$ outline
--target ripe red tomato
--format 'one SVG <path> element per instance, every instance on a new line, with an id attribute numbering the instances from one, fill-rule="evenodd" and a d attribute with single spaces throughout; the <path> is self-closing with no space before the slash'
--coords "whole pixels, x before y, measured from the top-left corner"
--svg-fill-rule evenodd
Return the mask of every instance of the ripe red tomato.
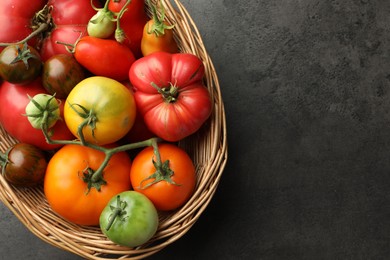
<path id="1" fill-rule="evenodd" d="M 100 166 L 105 158 L 105 154 L 100 151 L 80 145 L 65 145 L 53 155 L 48 164 L 44 180 L 44 192 L 50 205 L 53 210 L 66 219 L 74 223 L 82 225 L 98 225 L 100 215 L 104 208 L 112 197 L 119 193 L 131 189 L 129 176 L 131 165 L 130 159 L 126 152 L 120 152 L 113 155 L 105 168 L 103 172 L 103 178 L 106 183 L 101 184 L 96 188 L 97 183 L 90 179 L 88 183 L 88 174 L 97 170 Z"/>
<path id="2" fill-rule="evenodd" d="M 53 29 L 47 34 L 48 36 L 43 40 L 41 50 L 41 56 L 44 61 L 46 60 L 55 54 L 66 54 L 71 55 L 63 44 L 56 43 L 57 41 L 69 43 L 74 43 L 82 36 L 87 34 L 87 25 L 90 19 L 96 12 L 92 7 L 90 0 L 77 0 L 79 1 L 65 0 L 60 1 L 50 0 L 46 4 L 52 8 L 51 15 L 53 19 L 52 21 L 54 25 Z M 100 6 L 100 2 L 94 1 L 94 5 L 98 7 Z"/>
<path id="3" fill-rule="evenodd" d="M 63 53 L 71 55 L 66 49 L 64 45 L 57 44 L 56 41 L 70 42 L 74 42 L 82 35 L 86 35 L 86 27 L 89 20 L 96 12 L 92 7 L 90 0 L 80 0 L 76 1 L 68 0 L 63 0 L 59 1 L 53 0 L 36 0 L 32 1 L 22 0 L 3 0 L 0 6 L 0 22 L 2 25 L 0 28 L 0 42 L 4 43 L 8 43 L 20 41 L 24 39 L 43 24 L 45 26 L 44 30 L 28 41 L 29 45 L 41 50 L 40 53 L 43 60 L 47 59 L 53 55 Z M 93 0 L 95 6 L 100 7 L 101 5 L 99 1 Z"/>
<path id="4" fill-rule="evenodd" d="M 35 1 L 21 0 L 16 1 L 14 0 L 2 0 L 0 7 L 0 43 L 7 43 L 16 42 L 23 39 L 29 35 L 30 35 L 33 30 L 32 25 L 32 19 L 37 11 L 41 10 L 47 2 L 46 0 L 33 0 Z M 31 46 L 35 46 L 37 38 L 35 37 L 28 42 Z M 0 47 L 1 51 L 4 47 Z"/>
<path id="5" fill-rule="evenodd" d="M 196 180 L 195 168 L 191 159 L 187 153 L 182 149 L 175 145 L 166 143 L 158 144 L 158 149 L 161 157 L 162 167 L 157 170 L 155 163 L 157 160 L 152 146 L 144 149 L 134 158 L 130 175 L 131 183 L 134 190 L 144 194 L 150 199 L 158 210 L 168 211 L 176 209 L 184 204 L 191 196 L 195 188 Z M 154 183 L 159 178 L 163 178 Z"/>
<path id="6" fill-rule="evenodd" d="M 30 100 L 27 95 L 32 97 L 40 93 L 46 93 L 46 92 L 41 83 L 41 78 L 37 78 L 35 81 L 22 85 L 14 84 L 4 81 L 0 87 L 0 123 L 9 134 L 21 142 L 32 144 L 44 150 L 51 150 L 59 147 L 59 145 L 52 145 L 47 143 L 41 130 L 33 128 L 28 120 L 27 116 L 24 116 L 26 107 Z M 69 140 L 73 139 L 74 137 L 65 124 L 65 120 L 59 120 L 54 127 L 52 139 Z M 61 113 L 63 110 L 64 100 L 61 103 Z"/>
<path id="7" fill-rule="evenodd" d="M 120 81 L 128 79 L 128 73 L 131 66 L 135 60 L 135 58 L 131 50 L 126 46 L 112 39 L 104 39 L 88 36 L 83 36 L 76 44 L 74 51 L 74 55 L 77 61 L 94 75 L 108 77 Z"/>
<path id="8" fill-rule="evenodd" d="M 127 11 L 125 12 L 120 20 L 120 25 L 126 35 L 126 39 L 123 43 L 129 47 L 132 51 L 134 55 L 137 59 L 142 57 L 141 48 L 140 48 L 143 31 L 144 26 L 149 19 L 145 11 L 145 6 L 144 0 L 131 0 L 130 4 L 127 7 Z M 113 1 L 110 1 L 108 7 L 113 12 L 119 12 L 125 4 L 126 4 L 127 0 L 117 0 Z"/>
<path id="9" fill-rule="evenodd" d="M 178 141 L 192 134 L 198 130 L 211 114 L 212 105 L 209 93 L 203 84 L 204 66 L 201 60 L 194 55 L 186 53 L 180 53 L 172 54 L 164 52 L 156 52 L 139 59 L 132 65 L 128 75 L 135 90 L 134 96 L 137 106 L 144 118 L 145 123 L 150 130 L 162 139 L 173 142 Z"/>

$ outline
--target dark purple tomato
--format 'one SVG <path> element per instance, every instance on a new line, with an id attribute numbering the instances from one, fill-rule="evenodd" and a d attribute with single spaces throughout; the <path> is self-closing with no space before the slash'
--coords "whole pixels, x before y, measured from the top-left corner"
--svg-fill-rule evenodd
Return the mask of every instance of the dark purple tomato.
<path id="1" fill-rule="evenodd" d="M 52 95 L 56 94 L 56 98 L 64 99 L 68 96 L 69 92 L 73 89 L 75 85 L 85 78 L 85 72 L 81 65 L 78 63 L 74 57 L 69 55 L 63 54 L 59 54 L 51 57 L 44 63 L 42 77 L 42 83 L 45 89 Z"/>
<path id="2" fill-rule="evenodd" d="M 42 70 L 42 61 L 38 51 L 34 48 L 26 44 L 12 44 L 3 49 L 0 54 L 0 77 L 4 80 L 16 84 L 22 84 L 30 82 L 37 78 L 40 74 Z"/>
<path id="3" fill-rule="evenodd" d="M 6 152 L 5 154 L 1 155 L 2 173 L 5 179 L 10 183 L 16 186 L 25 187 L 29 187 L 37 185 L 43 182 L 46 170 L 47 165 L 47 161 L 44 152 L 38 148 L 32 145 L 24 143 L 17 143 Z"/>

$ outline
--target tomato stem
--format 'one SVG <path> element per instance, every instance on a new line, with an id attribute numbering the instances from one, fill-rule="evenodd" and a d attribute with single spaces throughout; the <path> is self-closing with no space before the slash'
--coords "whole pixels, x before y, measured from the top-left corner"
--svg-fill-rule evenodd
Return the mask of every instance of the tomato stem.
<path id="1" fill-rule="evenodd" d="M 178 89 L 175 85 L 171 84 L 169 85 L 171 86 L 162 88 L 153 82 L 149 83 L 162 95 L 165 102 L 169 103 L 173 103 L 177 101 L 178 93 L 179 95 Z"/>
<path id="2" fill-rule="evenodd" d="M 128 10 L 127 7 L 131 2 L 131 0 L 127 0 L 125 4 L 121 9 L 117 16 L 116 21 L 115 39 L 120 43 L 124 43 L 123 42 L 126 38 L 126 36 L 124 30 L 121 28 L 120 21 L 124 13 Z"/>
<path id="3" fill-rule="evenodd" d="M 152 25 L 148 27 L 147 31 L 148 35 L 153 33 L 158 37 L 160 37 L 164 35 L 166 30 L 172 29 L 175 25 L 167 25 L 165 22 L 165 9 L 163 6 L 162 2 L 160 2 L 160 7 L 161 17 L 158 16 L 157 7 L 156 5 L 152 5 L 150 1 L 151 0 L 148 0 L 147 3 L 152 12 L 153 25 L 152 23 Z"/>
<path id="4" fill-rule="evenodd" d="M 106 228 L 106 231 L 109 231 L 114 222 L 118 217 L 124 219 L 127 212 L 126 213 L 125 209 L 127 206 L 127 202 L 120 199 L 120 195 L 117 195 L 117 204 L 114 208 L 114 206 L 111 206 L 112 214 L 110 214 L 109 219 L 109 221 Z"/>
<path id="5" fill-rule="evenodd" d="M 15 44 L 21 44 L 26 43 L 33 38 L 50 30 L 51 30 L 52 25 L 52 21 L 51 12 L 52 8 L 46 5 L 45 5 L 43 9 L 36 13 L 36 14 L 33 19 L 33 28 L 34 30 L 27 36 L 23 39 L 19 41 L 10 43 L 0 43 L 0 47 L 4 47 Z"/>
<path id="6" fill-rule="evenodd" d="M 162 162 L 157 141 L 152 143 L 154 155 L 157 161 L 153 160 L 153 163 L 156 170 L 155 172 L 146 178 L 141 181 L 139 187 L 137 188 L 144 189 L 145 189 L 161 181 L 165 181 L 173 185 L 179 186 L 182 184 L 178 184 L 170 178 L 174 175 L 174 171 L 170 168 L 169 164 L 170 164 L 169 160 Z M 145 182 L 149 180 L 153 180 L 152 181 L 143 186 L 144 181 Z"/>

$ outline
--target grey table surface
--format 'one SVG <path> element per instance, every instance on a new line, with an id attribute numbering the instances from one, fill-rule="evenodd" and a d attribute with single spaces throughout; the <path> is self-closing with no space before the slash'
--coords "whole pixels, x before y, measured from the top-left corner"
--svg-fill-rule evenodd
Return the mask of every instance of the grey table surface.
<path id="1" fill-rule="evenodd" d="M 260 0 L 232 1 L 182 0 L 198 27 L 219 76 L 226 111 L 229 146 L 229 159 L 216 194 L 204 213 L 188 233 L 149 259 L 369 259 L 388 259 L 390 252 L 390 59 L 390 0 Z M 0 259 L 80 259 L 80 257 L 47 244 L 30 233 L 2 204 L 0 210 Z"/>

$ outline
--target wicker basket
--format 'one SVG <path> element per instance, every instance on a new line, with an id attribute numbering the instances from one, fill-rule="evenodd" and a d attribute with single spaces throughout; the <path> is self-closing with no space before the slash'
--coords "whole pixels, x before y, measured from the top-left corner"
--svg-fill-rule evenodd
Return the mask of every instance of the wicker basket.
<path id="1" fill-rule="evenodd" d="M 50 208 L 44 196 L 42 187 L 30 188 L 26 189 L 13 187 L 6 182 L 0 174 L 0 199 L 29 230 L 38 237 L 50 244 L 88 259 L 140 259 L 154 254 L 183 236 L 195 223 L 207 206 L 214 195 L 227 160 L 227 143 L 225 113 L 217 76 L 211 60 L 205 48 L 196 26 L 187 11 L 179 1 L 160 0 L 166 9 L 166 19 L 171 23 L 175 24 L 174 31 L 176 39 L 182 52 L 192 53 L 198 56 L 204 62 L 206 74 L 206 84 L 214 102 L 214 109 L 210 118 L 206 123 L 196 134 L 183 140 L 179 145 L 187 151 L 195 162 L 198 180 L 195 192 L 189 201 L 178 210 L 170 213 L 159 213 L 160 223 L 157 233 L 148 243 L 136 248 L 129 248 L 116 245 L 107 239 L 101 232 L 99 227 L 91 227 L 75 225 L 66 221 L 54 213 Z M 6 133 L 0 125 L 0 148 L 3 152 L 16 141 Z M 152 0 L 153 4 L 157 0 Z"/>

